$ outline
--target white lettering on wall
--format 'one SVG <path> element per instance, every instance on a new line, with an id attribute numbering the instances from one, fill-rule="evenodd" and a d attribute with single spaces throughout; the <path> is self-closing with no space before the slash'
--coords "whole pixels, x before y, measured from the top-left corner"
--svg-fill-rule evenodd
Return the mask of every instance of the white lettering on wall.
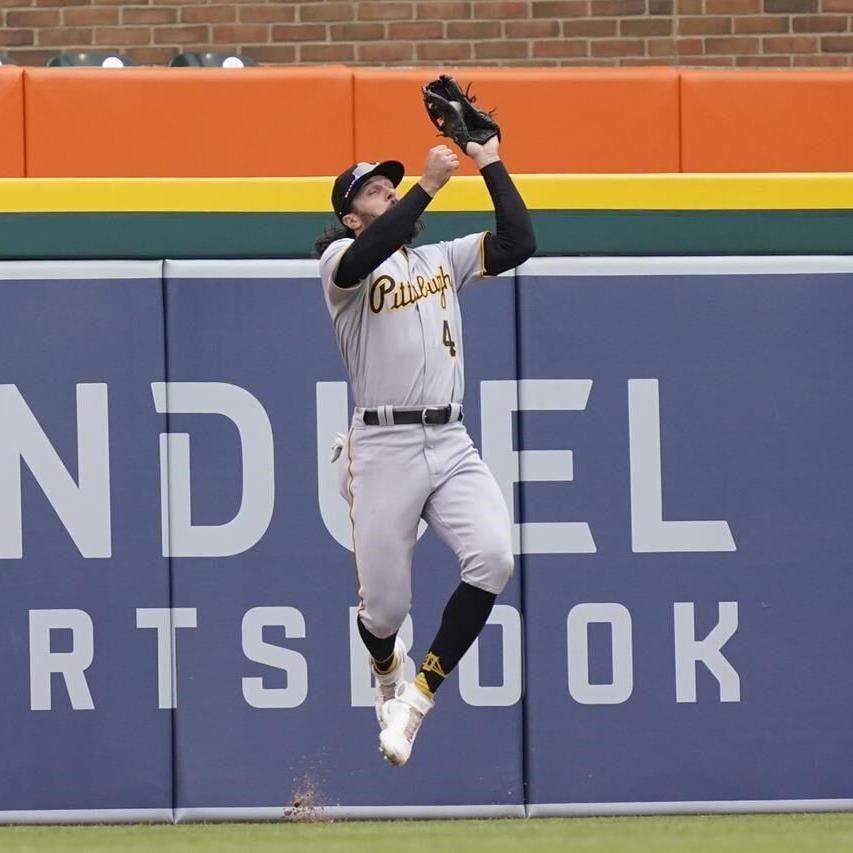
<path id="1" fill-rule="evenodd" d="M 184 557 L 219 557 L 240 554 L 255 545 L 266 532 L 272 517 L 275 498 L 273 431 L 266 411 L 258 399 L 241 387 L 232 384 L 213 382 L 151 383 L 157 413 L 171 413 L 221 415 L 232 421 L 238 429 L 242 464 L 242 482 L 241 503 L 237 514 L 227 522 L 217 525 L 192 525 L 191 513 L 190 436 L 185 433 L 162 434 L 160 446 L 162 548 L 163 556 Z"/>
<path id="2" fill-rule="evenodd" d="M 723 552 L 737 550 L 728 524 L 725 520 L 702 521 L 663 521 L 663 514 L 659 399 L 657 379 L 630 379 L 628 383 L 629 411 L 632 548 L 633 552 Z"/>
<path id="3" fill-rule="evenodd" d="M 679 703 L 697 701 L 696 678 L 696 664 L 702 662 L 719 684 L 721 702 L 740 702 L 740 676 L 722 653 L 722 647 L 734 634 L 738 626 L 738 602 L 727 601 L 718 603 L 718 623 L 704 639 L 699 640 L 695 638 L 694 604 L 690 602 L 674 602 L 675 667 L 676 673 L 676 698 Z"/>
<path id="4" fill-rule="evenodd" d="M 29 610 L 30 678 L 30 706 L 32 710 L 52 710 L 51 674 L 57 673 L 62 676 L 73 710 L 93 710 L 95 706 L 84 674 L 94 659 L 94 635 L 92 619 L 87 612 L 77 609 Z M 51 651 L 51 631 L 66 630 L 71 631 L 71 650 L 66 652 Z"/>
<path id="5" fill-rule="evenodd" d="M 0 558 L 19 559 L 23 556 L 21 461 L 27 465 L 81 554 L 88 558 L 107 558 L 111 556 L 111 529 L 108 400 L 107 384 L 102 383 L 80 383 L 76 387 L 77 431 L 77 483 L 71 476 L 15 384 L 0 385 L 0 523 Z"/>
<path id="6" fill-rule="evenodd" d="M 526 379 L 518 380 L 482 381 L 481 389 L 482 457 L 495 477 L 505 499 L 511 519 L 515 517 L 513 492 L 515 482 L 573 481 L 574 463 L 572 450 L 531 450 L 517 451 L 513 449 L 512 413 L 516 411 L 535 410 L 560 410 L 579 411 L 585 409 L 592 385 L 592 380 L 568 379 Z M 526 522 L 513 525 L 513 548 L 515 554 L 574 553 L 596 553 L 596 548 L 589 525 L 584 522 Z"/>
<path id="7" fill-rule="evenodd" d="M 176 657 L 176 631 L 180 628 L 197 628 L 197 608 L 136 608 L 136 622 L 137 628 L 155 629 L 157 633 L 158 699 L 158 708 L 162 709 L 177 708 Z"/>
<path id="8" fill-rule="evenodd" d="M 568 685 L 570 694 L 577 703 L 588 705 L 621 704 L 629 698 L 633 690 L 633 667 L 632 624 L 630 612 L 623 605 L 616 603 L 583 603 L 573 606 L 567 617 L 568 661 Z M 609 624 L 611 633 L 612 678 L 610 683 L 600 684 L 590 683 L 589 670 L 589 644 L 588 627 L 593 623 Z"/>
<path id="9" fill-rule="evenodd" d="M 286 675 L 286 685 L 277 687 L 264 686 L 264 677 L 242 677 L 242 690 L 245 701 L 251 706 L 257 708 L 295 708 L 304 702 L 308 694 L 308 665 L 303 655 L 293 650 L 266 642 L 263 638 L 263 627 L 272 626 L 282 628 L 285 638 L 305 639 L 306 633 L 304 616 L 297 608 L 289 606 L 260 606 L 249 609 L 244 615 L 241 628 L 243 653 L 248 660 L 276 669 Z"/>
<path id="10" fill-rule="evenodd" d="M 349 506 L 340 493 L 340 478 L 347 473 L 340 469 L 347 464 L 345 451 L 334 463 L 330 462 L 331 446 L 334 435 L 347 433 L 349 419 L 347 385 L 344 381 L 318 382 L 316 386 L 316 423 L 318 500 L 321 517 L 327 530 L 338 543 L 349 550 L 353 551 L 352 525 L 349 514 Z"/>

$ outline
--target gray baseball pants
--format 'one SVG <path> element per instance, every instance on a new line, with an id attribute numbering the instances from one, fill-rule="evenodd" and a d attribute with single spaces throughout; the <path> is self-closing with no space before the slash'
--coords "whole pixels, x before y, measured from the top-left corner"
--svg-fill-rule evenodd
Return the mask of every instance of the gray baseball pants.
<path id="1" fill-rule="evenodd" d="M 489 592 L 500 594 L 512 575 L 514 564 L 511 540 L 511 525 L 505 502 L 495 479 L 477 452 L 463 424 L 365 426 L 357 409 L 342 458 L 341 488 L 350 506 L 360 598 L 360 617 L 365 627 L 377 638 L 386 638 L 398 630 L 409 611 L 412 597 L 411 568 L 419 520 L 423 518 L 459 559 L 462 581 Z"/>

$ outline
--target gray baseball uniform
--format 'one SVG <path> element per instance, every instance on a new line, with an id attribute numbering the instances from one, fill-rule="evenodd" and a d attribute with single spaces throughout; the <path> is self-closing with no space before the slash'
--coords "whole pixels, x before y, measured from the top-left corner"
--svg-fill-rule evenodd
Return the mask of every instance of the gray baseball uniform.
<path id="1" fill-rule="evenodd" d="M 462 581 L 489 592 L 500 593 L 514 570 L 509 517 L 500 489 L 477 452 L 460 419 L 464 388 L 462 330 L 458 290 L 483 276 L 483 233 L 450 241 L 398 250 L 355 286 L 341 289 L 333 282 L 337 266 L 353 239 L 344 238 L 331 243 L 320 257 L 320 272 L 326 302 L 353 392 L 355 409 L 341 466 L 342 491 L 350 505 L 361 604 L 360 619 L 375 637 L 388 637 L 400 627 L 411 605 L 411 563 L 419 520 L 422 516 L 460 561 Z M 394 424 L 393 408 L 419 409 L 452 405 L 448 424 Z M 365 410 L 376 413 L 380 425 L 366 425 Z"/>

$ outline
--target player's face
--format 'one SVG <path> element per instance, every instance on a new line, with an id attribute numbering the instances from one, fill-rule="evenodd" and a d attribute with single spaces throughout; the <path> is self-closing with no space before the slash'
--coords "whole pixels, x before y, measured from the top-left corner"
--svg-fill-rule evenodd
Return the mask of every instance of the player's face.
<path id="1" fill-rule="evenodd" d="M 383 176 L 369 178 L 353 199 L 351 212 L 358 221 L 358 227 L 352 227 L 353 231 L 357 234 L 399 201 L 395 188 L 390 179 Z"/>

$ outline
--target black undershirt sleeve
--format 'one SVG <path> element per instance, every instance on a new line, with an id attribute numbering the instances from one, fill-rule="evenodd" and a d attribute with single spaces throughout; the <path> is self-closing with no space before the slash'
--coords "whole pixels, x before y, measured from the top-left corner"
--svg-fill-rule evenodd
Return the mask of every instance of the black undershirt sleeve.
<path id="1" fill-rule="evenodd" d="M 417 182 L 398 202 L 379 217 L 359 235 L 343 254 L 333 281 L 338 287 L 347 288 L 353 287 L 408 241 L 417 221 L 431 200 L 431 196 Z"/>
<path id="2" fill-rule="evenodd" d="M 497 275 L 518 265 L 534 254 L 536 250 L 535 237 L 529 213 L 524 202 L 501 161 L 496 161 L 480 170 L 494 205 L 496 224 L 496 234 L 486 233 L 484 247 L 484 262 L 485 272 L 490 275 Z"/>

